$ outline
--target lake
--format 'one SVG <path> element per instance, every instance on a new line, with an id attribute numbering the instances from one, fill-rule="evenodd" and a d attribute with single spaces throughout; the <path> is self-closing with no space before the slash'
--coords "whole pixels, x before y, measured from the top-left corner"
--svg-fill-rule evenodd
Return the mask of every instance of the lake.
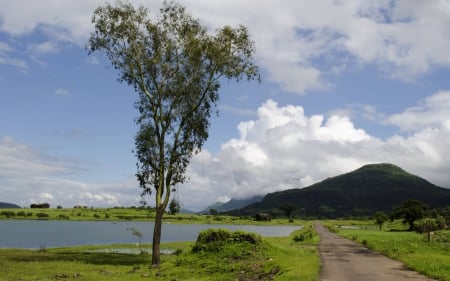
<path id="1" fill-rule="evenodd" d="M 68 221 L 24 220 L 0 220 L 0 248 L 25 248 L 36 249 L 44 247 L 59 247 L 83 245 L 113 244 L 120 243 L 137 243 L 139 239 L 126 229 L 134 227 L 143 233 L 142 243 L 151 243 L 153 230 L 153 222 L 123 222 L 101 221 Z M 162 233 L 162 242 L 187 241 L 195 241 L 200 231 L 210 228 L 224 228 L 232 231 L 239 230 L 254 232 L 264 236 L 286 236 L 295 230 L 301 228 L 301 226 L 266 226 L 244 225 L 210 224 L 163 224 Z"/>

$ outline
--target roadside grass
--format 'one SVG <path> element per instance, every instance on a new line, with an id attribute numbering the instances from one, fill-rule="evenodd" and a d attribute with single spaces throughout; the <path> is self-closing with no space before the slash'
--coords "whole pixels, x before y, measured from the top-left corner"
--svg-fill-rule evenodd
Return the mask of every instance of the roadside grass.
<path id="1" fill-rule="evenodd" d="M 308 281 L 317 280 L 320 266 L 320 261 L 316 246 L 318 241 L 318 237 L 310 226 L 294 232 L 289 236 L 264 238 L 260 244 L 253 244 L 245 242 L 224 244 L 219 251 L 207 252 L 209 251 L 192 252 L 194 242 L 175 242 L 162 244 L 162 248 L 172 250 L 176 254 L 162 255 L 162 265 L 154 269 L 149 267 L 151 259 L 150 255 L 124 253 L 117 249 L 137 248 L 135 245 L 115 245 L 54 248 L 39 250 L 11 249 L 0 249 L 0 280 L 4 281 L 21 280 L 100 280 L 162 280 L 173 281 L 177 280 L 196 281 L 236 280 L 240 281 L 267 280 L 289 281 L 293 280 Z M 302 235 L 308 239 L 301 241 L 295 242 L 294 237 Z M 146 244 L 144 249 L 149 249 L 150 245 Z"/>
<path id="2" fill-rule="evenodd" d="M 394 222 L 384 228 L 387 230 L 381 231 L 369 228 L 370 222 L 361 221 L 359 225 L 355 222 L 349 225 L 361 227 L 358 229 L 350 229 L 343 226 L 342 221 L 329 222 L 325 223 L 342 236 L 364 245 L 368 248 L 374 250 L 392 258 L 402 261 L 408 267 L 425 275 L 439 280 L 450 281 L 450 231 L 448 230 L 435 232 L 433 236 L 432 242 L 427 242 L 426 234 L 404 231 L 405 227 L 399 222 Z"/>
<path id="3" fill-rule="evenodd" d="M 318 280 L 320 269 L 320 256 L 317 247 L 319 241 L 319 237 L 311 223 L 311 222 L 304 224 L 303 228 L 294 232 L 288 237 L 264 238 L 276 247 L 273 250 L 274 261 L 278 263 L 281 269 L 279 274 L 275 280 L 280 281 L 301 281 L 305 280 L 312 281 Z M 300 237 L 305 237 L 305 239 L 297 239 Z"/>

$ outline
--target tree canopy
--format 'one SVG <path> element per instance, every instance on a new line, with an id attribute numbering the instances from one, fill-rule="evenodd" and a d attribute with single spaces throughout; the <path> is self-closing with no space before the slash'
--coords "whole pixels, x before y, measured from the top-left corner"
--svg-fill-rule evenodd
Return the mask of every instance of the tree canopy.
<path id="1" fill-rule="evenodd" d="M 404 223 L 409 225 L 409 230 L 412 230 L 414 226 L 414 222 L 419 219 L 423 218 L 428 207 L 422 202 L 417 200 L 408 200 L 404 201 L 393 209 L 390 215 L 391 219 L 402 218 Z"/>
<path id="2" fill-rule="evenodd" d="M 209 119 L 218 102 L 220 83 L 225 79 L 246 80 L 259 79 L 258 69 L 252 60 L 255 48 L 246 28 L 242 26 L 235 28 L 224 26 L 212 34 L 195 19 L 187 13 L 184 7 L 174 2 L 164 2 L 158 17 L 152 18 L 147 8 L 141 6 L 137 8 L 126 2 L 117 2 L 115 6 L 107 4 L 96 9 L 92 18 L 95 28 L 91 36 L 87 47 L 90 53 L 101 50 L 119 73 L 119 81 L 127 83 L 138 93 L 139 99 L 135 104 L 140 114 L 136 121 L 139 126 L 139 130 L 135 138 L 135 153 L 137 157 L 137 175 L 143 196 L 154 192 L 156 209 L 155 227 L 153 238 L 153 253 L 152 264 L 159 264 L 159 247 L 162 215 L 169 202 L 171 193 L 176 185 L 186 181 L 186 170 L 192 156 L 199 151 L 208 137 Z"/>

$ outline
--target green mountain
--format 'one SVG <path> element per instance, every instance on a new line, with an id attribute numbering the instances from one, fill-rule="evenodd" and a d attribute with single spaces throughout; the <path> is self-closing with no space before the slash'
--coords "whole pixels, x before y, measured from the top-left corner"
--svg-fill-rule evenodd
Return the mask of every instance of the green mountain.
<path id="1" fill-rule="evenodd" d="M 306 188 L 289 190 L 267 194 L 261 202 L 250 205 L 232 213 L 242 215 L 253 215 L 259 212 L 265 212 L 274 214 L 281 213 L 280 208 L 287 205 L 295 206 L 297 215 L 309 216 L 332 217 L 362 216 L 371 215 L 376 211 L 388 211 L 403 201 L 409 199 L 414 199 L 422 201 L 432 208 L 450 206 L 450 190 L 436 186 L 421 178 L 411 174 L 392 164 L 370 164 L 362 167 L 352 172 L 327 179 Z"/>
<path id="2" fill-rule="evenodd" d="M 15 204 L 3 202 L 0 202 L 0 208 L 19 208 L 21 207 Z"/>

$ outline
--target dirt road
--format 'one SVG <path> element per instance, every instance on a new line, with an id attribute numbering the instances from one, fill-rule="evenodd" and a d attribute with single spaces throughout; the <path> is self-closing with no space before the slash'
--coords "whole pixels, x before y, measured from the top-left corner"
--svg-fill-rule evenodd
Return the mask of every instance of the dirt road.
<path id="1" fill-rule="evenodd" d="M 359 245 L 341 237 L 331 232 L 318 222 L 315 227 L 321 239 L 319 248 L 322 264 L 322 268 L 320 274 L 320 281 L 400 281 L 404 280 L 427 281 L 433 280 L 426 277 L 414 271 L 407 269 L 405 265 L 400 262 L 388 258 L 380 254 L 371 251 Z"/>

